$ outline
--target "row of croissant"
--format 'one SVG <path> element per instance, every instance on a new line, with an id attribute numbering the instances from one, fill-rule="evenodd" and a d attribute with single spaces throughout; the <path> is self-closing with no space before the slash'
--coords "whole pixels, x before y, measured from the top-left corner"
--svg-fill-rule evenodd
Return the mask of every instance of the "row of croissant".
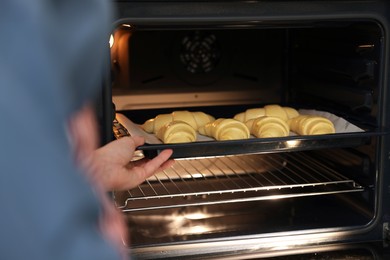
<path id="1" fill-rule="evenodd" d="M 316 115 L 302 115 L 295 108 L 281 106 L 276 104 L 272 104 L 259 108 L 252 108 L 237 114 L 232 118 L 216 118 L 203 112 L 175 111 L 169 114 L 160 114 L 153 118 L 148 120 L 141 126 L 145 132 L 152 133 L 156 135 L 163 143 L 177 143 L 194 142 L 197 138 L 197 133 L 219 140 L 228 140 L 247 139 L 252 135 L 259 138 L 267 138 L 288 136 L 291 131 L 299 135 L 315 135 L 336 133 L 333 123 L 328 119 L 324 117 Z"/>

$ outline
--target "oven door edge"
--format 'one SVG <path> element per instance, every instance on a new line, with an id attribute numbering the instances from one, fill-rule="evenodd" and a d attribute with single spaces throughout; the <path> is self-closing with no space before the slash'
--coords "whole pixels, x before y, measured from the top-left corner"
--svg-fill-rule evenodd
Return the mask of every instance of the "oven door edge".
<path id="1" fill-rule="evenodd" d="M 275 257 L 279 257 L 283 256 L 283 259 L 289 259 L 289 256 L 294 259 L 306 259 L 313 254 L 316 255 L 316 259 L 350 259 L 390 259 L 390 249 L 383 241 L 369 242 L 340 242 L 340 232 L 333 233 L 296 235 L 294 236 L 283 236 L 263 238 L 255 238 L 219 241 L 213 242 L 208 241 L 196 243 L 178 244 L 172 244 L 165 246 L 151 246 L 140 248 L 135 248 L 129 249 L 129 254 L 133 256 L 137 259 L 240 259 L 253 259 Z M 326 258 L 317 258 L 320 255 Z M 303 257 L 295 258 L 299 255 Z"/>

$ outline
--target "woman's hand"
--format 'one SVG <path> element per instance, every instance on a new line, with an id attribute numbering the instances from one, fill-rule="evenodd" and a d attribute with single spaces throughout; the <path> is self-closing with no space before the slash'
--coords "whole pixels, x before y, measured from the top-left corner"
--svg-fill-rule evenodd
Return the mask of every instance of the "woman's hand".
<path id="1" fill-rule="evenodd" d="M 69 124 L 69 131 L 72 143 L 74 147 L 75 160 L 86 172 L 91 181 L 106 191 L 117 190 L 122 190 L 134 188 L 157 171 L 162 170 L 169 167 L 173 164 L 173 160 L 168 160 L 172 154 L 172 150 L 165 150 L 156 157 L 150 160 L 144 159 L 138 161 L 132 162 L 135 150 L 139 146 L 144 144 L 144 138 L 135 136 L 133 137 L 124 137 L 118 140 L 113 141 L 98 149 L 98 136 L 96 119 L 92 105 L 87 105 L 74 115 Z"/>
<path id="2" fill-rule="evenodd" d="M 127 190 L 135 187 L 144 181 L 158 171 L 163 170 L 169 167 L 173 164 L 173 160 L 168 160 L 172 154 L 172 150 L 164 150 L 156 157 L 152 159 L 145 159 L 147 158 L 132 162 L 132 158 L 137 147 L 144 144 L 144 139 L 141 137 L 135 136 L 133 137 L 122 137 L 121 139 L 113 141 L 93 152 L 89 159 L 88 171 L 91 173 L 92 180 L 100 182 L 105 190 Z"/>

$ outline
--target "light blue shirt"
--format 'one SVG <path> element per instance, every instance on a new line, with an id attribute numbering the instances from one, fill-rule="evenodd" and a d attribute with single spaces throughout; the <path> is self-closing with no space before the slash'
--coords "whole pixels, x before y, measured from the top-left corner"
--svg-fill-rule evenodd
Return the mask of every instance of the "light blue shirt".
<path id="1" fill-rule="evenodd" d="M 0 251 L 0 259 L 48 259 L 52 260 L 69 259 L 118 259 L 120 254 L 99 234 L 98 225 L 100 206 L 91 188 L 83 176 L 75 167 L 65 129 L 65 124 L 70 114 L 95 95 L 101 85 L 102 65 L 106 58 L 111 12 L 109 0 L 0 0 L 0 7 Z"/>

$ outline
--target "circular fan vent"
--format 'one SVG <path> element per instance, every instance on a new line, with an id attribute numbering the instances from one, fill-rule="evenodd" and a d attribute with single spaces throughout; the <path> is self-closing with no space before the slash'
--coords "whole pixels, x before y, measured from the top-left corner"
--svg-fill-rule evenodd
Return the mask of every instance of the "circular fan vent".
<path id="1" fill-rule="evenodd" d="M 217 65 L 219 61 L 220 57 L 220 49 L 217 40 L 216 36 L 213 34 L 207 34 L 205 35 L 199 32 L 195 32 L 194 34 L 190 35 L 184 37 L 181 43 L 181 48 L 180 59 L 184 66 L 186 70 L 193 74 L 200 73 L 206 73 L 212 71 Z"/>

